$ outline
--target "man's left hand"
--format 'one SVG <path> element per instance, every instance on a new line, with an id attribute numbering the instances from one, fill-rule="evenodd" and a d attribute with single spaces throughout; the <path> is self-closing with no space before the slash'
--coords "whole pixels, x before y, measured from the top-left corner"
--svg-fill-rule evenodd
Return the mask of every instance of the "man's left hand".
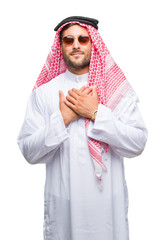
<path id="1" fill-rule="evenodd" d="M 70 96 L 66 96 L 65 104 L 78 114 L 83 117 L 91 119 L 93 115 L 94 111 L 96 111 L 98 108 L 98 100 L 97 87 L 95 86 L 91 87 L 86 88 L 88 89 L 83 90 L 83 86 L 80 90 L 73 88 L 73 89 L 68 91 L 69 95 Z"/>

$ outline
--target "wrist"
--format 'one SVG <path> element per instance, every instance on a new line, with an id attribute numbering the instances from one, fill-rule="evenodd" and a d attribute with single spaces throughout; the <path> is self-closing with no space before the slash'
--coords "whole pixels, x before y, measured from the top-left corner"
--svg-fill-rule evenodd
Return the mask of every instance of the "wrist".
<path id="1" fill-rule="evenodd" d="M 91 118 L 92 121 L 95 121 L 97 114 L 98 110 L 94 110 L 96 111 L 93 111 Z"/>
<path id="2" fill-rule="evenodd" d="M 69 116 L 63 115 L 62 114 L 63 118 L 63 121 L 65 125 L 66 128 L 69 124 L 70 122 L 70 121 L 68 117 Z"/>
<path id="3" fill-rule="evenodd" d="M 67 127 L 70 122 L 66 119 L 64 119 L 65 128 L 66 127 Z"/>

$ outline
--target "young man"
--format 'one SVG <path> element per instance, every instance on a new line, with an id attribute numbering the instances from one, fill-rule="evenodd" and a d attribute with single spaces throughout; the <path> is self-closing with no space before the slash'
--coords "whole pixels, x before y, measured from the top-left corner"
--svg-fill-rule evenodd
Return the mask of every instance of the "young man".
<path id="1" fill-rule="evenodd" d="M 127 189 L 124 174 L 123 157 L 134 157 L 142 153 L 147 139 L 147 132 L 137 106 L 137 97 L 120 68 L 115 63 L 97 31 L 97 19 L 73 16 L 65 19 L 55 28 L 56 32 L 55 40 L 46 62 L 36 83 L 35 89 L 29 99 L 25 119 L 18 140 L 19 147 L 27 161 L 32 164 L 46 163 L 45 203 L 44 224 L 44 240 L 125 240 L 129 239 L 127 215 L 128 202 Z"/>

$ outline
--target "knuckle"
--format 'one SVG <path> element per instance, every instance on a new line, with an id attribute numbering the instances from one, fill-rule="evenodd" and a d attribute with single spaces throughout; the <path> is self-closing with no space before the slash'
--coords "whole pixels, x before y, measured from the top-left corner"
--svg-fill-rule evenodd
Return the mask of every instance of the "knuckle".
<path id="1" fill-rule="evenodd" d="M 83 95 L 80 97 L 80 101 L 84 102 L 84 101 L 86 97 L 86 95 Z"/>
<path id="2" fill-rule="evenodd" d="M 67 99 L 69 102 L 71 99 L 71 97 L 69 95 Z"/>
<path id="3" fill-rule="evenodd" d="M 74 106 L 74 110 L 77 111 L 78 111 L 78 107 L 76 106 Z"/>
<path id="4" fill-rule="evenodd" d="M 80 103 L 79 102 L 75 105 L 77 109 L 77 111 L 80 107 Z"/>

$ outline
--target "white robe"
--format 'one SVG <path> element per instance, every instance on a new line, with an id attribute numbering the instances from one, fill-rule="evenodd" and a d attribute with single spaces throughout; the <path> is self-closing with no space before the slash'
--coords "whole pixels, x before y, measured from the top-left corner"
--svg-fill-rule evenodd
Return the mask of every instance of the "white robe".
<path id="1" fill-rule="evenodd" d="M 128 203 L 128 199 L 126 183 L 124 174 L 123 157 L 134 157 L 138 155 L 143 151 L 147 137 L 147 132 L 137 106 L 137 98 L 133 91 L 127 93 L 115 110 L 114 112 L 101 104 L 99 104 L 97 116 L 95 122 L 90 122 L 89 128 L 86 136 L 84 117 L 69 124 L 67 128 L 65 127 L 62 116 L 59 109 L 59 90 L 62 90 L 66 97 L 69 89 L 76 88 L 78 89 L 87 83 L 88 74 L 80 75 L 75 75 L 66 70 L 66 73 L 60 75 L 48 83 L 37 88 L 31 95 L 28 102 L 27 109 L 24 122 L 18 138 L 18 144 L 26 160 L 31 164 L 46 163 L 45 203 L 44 222 L 44 240 L 129 240 L 127 215 Z M 110 146 L 108 153 L 102 150 L 102 159 L 107 168 L 107 172 L 103 172 L 103 190 L 100 191 L 95 173 L 94 168 L 89 152 L 87 141 L 87 136 L 106 143 Z"/>

